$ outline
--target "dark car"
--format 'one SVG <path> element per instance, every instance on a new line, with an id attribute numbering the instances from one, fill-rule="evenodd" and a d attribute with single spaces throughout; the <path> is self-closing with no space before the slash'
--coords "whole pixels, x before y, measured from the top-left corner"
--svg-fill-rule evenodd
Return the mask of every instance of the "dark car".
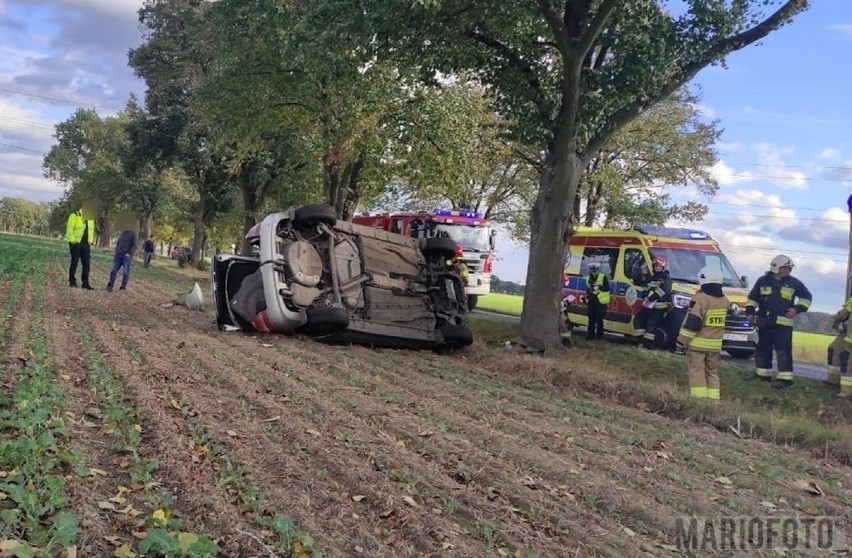
<path id="1" fill-rule="evenodd" d="M 463 281 L 457 269 L 450 265 L 456 254 L 456 242 L 446 238 L 416 239 L 336 219 L 334 210 L 326 205 L 309 205 L 268 215 L 246 235 L 253 247 L 252 255 L 216 255 L 211 266 L 213 295 L 217 324 L 220 330 L 289 334 L 302 333 L 324 341 L 419 349 L 459 348 L 472 344 L 473 336 L 466 324 L 467 308 Z"/>

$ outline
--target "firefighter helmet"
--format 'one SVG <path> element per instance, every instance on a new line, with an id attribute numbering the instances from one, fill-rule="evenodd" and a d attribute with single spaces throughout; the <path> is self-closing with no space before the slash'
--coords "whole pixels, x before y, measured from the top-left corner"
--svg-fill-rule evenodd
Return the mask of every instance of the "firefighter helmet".
<path id="1" fill-rule="evenodd" d="M 698 273 L 699 285 L 710 284 L 723 284 L 723 277 L 720 269 L 716 266 L 704 266 Z"/>
<path id="2" fill-rule="evenodd" d="M 788 256 L 784 255 L 778 255 L 771 261 L 769 270 L 773 273 L 778 273 L 782 267 L 787 267 L 791 269 L 794 267 L 794 263 Z"/>
<path id="3" fill-rule="evenodd" d="M 667 267 L 667 261 L 665 257 L 661 256 L 658 256 L 653 259 L 653 264 L 651 265 L 655 266 L 659 265 L 664 271 Z"/>

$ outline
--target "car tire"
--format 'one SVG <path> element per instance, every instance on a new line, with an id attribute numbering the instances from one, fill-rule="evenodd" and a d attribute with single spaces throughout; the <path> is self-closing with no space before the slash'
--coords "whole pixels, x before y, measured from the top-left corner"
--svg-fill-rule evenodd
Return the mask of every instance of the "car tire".
<path id="1" fill-rule="evenodd" d="M 439 328 L 443 338 L 442 347 L 446 348 L 457 349 L 471 345 L 473 342 L 473 333 L 466 325 L 448 324 Z"/>
<path id="2" fill-rule="evenodd" d="M 313 205 L 307 205 L 296 209 L 293 224 L 296 226 L 303 226 L 313 224 L 322 223 L 333 227 L 337 221 L 336 212 L 331 206 L 324 204 L 315 204 Z"/>
<path id="3" fill-rule="evenodd" d="M 479 296 L 477 295 L 469 295 L 467 298 L 468 310 L 470 311 L 476 308 Z"/>
<path id="4" fill-rule="evenodd" d="M 451 260 L 455 258 L 456 250 L 456 244 L 452 239 L 441 237 L 427 238 L 421 252 L 428 258 L 435 256 L 439 256 L 445 260 Z"/>
<path id="5" fill-rule="evenodd" d="M 333 307 L 321 307 L 306 310 L 307 321 L 300 329 L 301 332 L 311 336 L 317 336 L 337 333 L 346 329 L 349 325 L 349 314 L 347 310 L 343 308 Z"/>

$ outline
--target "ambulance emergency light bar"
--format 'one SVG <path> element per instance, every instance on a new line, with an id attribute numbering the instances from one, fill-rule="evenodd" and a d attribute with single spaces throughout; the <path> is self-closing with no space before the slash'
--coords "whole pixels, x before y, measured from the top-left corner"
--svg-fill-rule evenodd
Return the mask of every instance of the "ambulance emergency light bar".
<path id="1" fill-rule="evenodd" d="M 438 216 L 452 216 L 479 219 L 481 214 L 472 210 L 465 210 L 457 211 L 446 209 L 437 209 L 433 211 L 433 215 Z"/>
<path id="2" fill-rule="evenodd" d="M 661 236 L 686 240 L 712 240 L 712 238 L 708 233 L 699 230 L 669 227 L 650 225 L 642 225 L 634 228 L 640 233 L 655 236 Z"/>

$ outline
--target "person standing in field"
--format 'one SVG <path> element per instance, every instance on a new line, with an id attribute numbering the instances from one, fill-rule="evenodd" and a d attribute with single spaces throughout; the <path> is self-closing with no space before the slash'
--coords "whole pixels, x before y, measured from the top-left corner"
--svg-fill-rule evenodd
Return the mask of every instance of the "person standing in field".
<path id="1" fill-rule="evenodd" d="M 812 294 L 801 281 L 790 274 L 794 265 L 791 259 L 784 254 L 771 259 L 769 271 L 758 279 L 749 293 L 746 305 L 746 314 L 751 324 L 756 325 L 759 337 L 755 353 L 755 372 L 758 377 L 768 381 L 772 381 L 773 348 L 776 354 L 778 372 L 773 387 L 778 388 L 786 388 L 792 386 L 793 376 L 793 366 L 792 345 L 795 315 L 807 312 L 812 303 Z"/>
<path id="2" fill-rule="evenodd" d="M 721 270 L 711 266 L 705 266 L 698 273 L 700 289 L 693 297 L 677 338 L 677 348 L 685 351 L 686 355 L 690 390 L 690 396 L 696 398 L 705 398 L 716 401 L 720 400 L 720 384 L 718 372 L 721 355 L 724 329 L 730 301 L 723 293 L 723 278 Z"/>
<path id="3" fill-rule="evenodd" d="M 154 244 L 153 239 L 149 237 L 144 244 L 144 259 L 143 268 L 150 268 L 150 263 L 152 259 L 154 251 Z"/>
<path id="4" fill-rule="evenodd" d="M 82 264 L 81 278 L 82 282 L 81 287 L 87 290 L 92 290 L 89 280 L 91 249 L 91 245 L 94 241 L 95 227 L 95 220 L 83 219 L 83 212 L 82 208 L 71 213 L 68 218 L 65 237 L 68 242 L 71 259 L 69 270 L 69 287 L 77 287 L 76 274 L 78 262 Z"/>
<path id="5" fill-rule="evenodd" d="M 132 256 L 137 246 L 138 240 L 138 236 L 136 230 L 126 229 L 121 232 L 116 244 L 113 263 L 107 287 L 108 292 L 113 292 L 115 279 L 119 270 L 123 268 L 123 274 L 122 281 L 119 291 L 126 291 L 131 271 Z"/>
<path id="6" fill-rule="evenodd" d="M 849 368 L 850 353 L 852 355 L 852 335 L 848 330 L 848 323 L 849 317 L 852 312 L 852 296 L 846 300 L 843 306 L 834 316 L 833 327 L 839 332 L 827 350 L 828 372 L 827 383 L 840 386 L 838 397 L 845 398 L 852 396 L 852 372 Z"/>

